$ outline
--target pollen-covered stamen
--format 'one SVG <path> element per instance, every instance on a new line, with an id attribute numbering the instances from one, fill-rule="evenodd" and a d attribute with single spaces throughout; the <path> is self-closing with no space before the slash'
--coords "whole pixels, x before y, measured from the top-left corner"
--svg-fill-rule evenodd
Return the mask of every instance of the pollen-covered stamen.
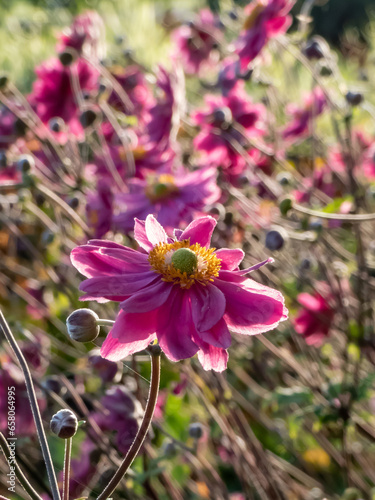
<path id="1" fill-rule="evenodd" d="M 209 249 L 198 244 L 190 245 L 189 239 L 168 244 L 161 243 L 154 247 L 150 253 L 148 259 L 155 272 L 162 274 L 162 280 L 168 282 L 178 284 L 183 288 L 189 289 L 196 281 L 204 285 L 218 275 L 221 265 L 221 260 L 214 254 L 215 248 Z"/>

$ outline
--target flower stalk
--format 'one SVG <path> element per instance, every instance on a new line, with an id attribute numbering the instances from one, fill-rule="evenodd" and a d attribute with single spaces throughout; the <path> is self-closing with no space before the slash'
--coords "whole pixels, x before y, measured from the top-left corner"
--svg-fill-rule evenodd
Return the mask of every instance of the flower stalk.
<path id="1" fill-rule="evenodd" d="M 22 471 L 19 466 L 17 462 L 15 464 L 15 473 L 18 480 L 21 485 L 28 494 L 32 500 L 43 500 L 39 495 L 33 488 L 30 484 Z M 11 458 L 11 452 L 7 441 L 4 435 L 0 432 L 0 446 L 8 462 Z"/>
<path id="2" fill-rule="evenodd" d="M 29 400 L 43 456 L 46 466 L 49 482 L 51 487 L 53 500 L 61 500 L 60 494 L 51 456 L 43 426 L 42 419 L 40 413 L 34 388 L 31 375 L 28 366 L 24 357 L 9 327 L 1 310 L 0 311 L 0 326 L 16 357 L 22 370 L 25 380 Z"/>
<path id="3" fill-rule="evenodd" d="M 142 423 L 134 440 L 128 452 L 119 468 L 101 494 L 97 498 L 97 500 L 104 500 L 108 499 L 120 482 L 130 467 L 137 455 L 145 439 L 150 427 L 158 397 L 160 380 L 160 366 L 161 350 L 158 345 L 152 345 L 149 349 L 151 360 L 151 378 L 149 394 Z"/>
<path id="4" fill-rule="evenodd" d="M 63 486 L 62 499 L 65 500 L 69 500 L 69 490 L 70 470 L 70 466 L 72 446 L 72 438 L 68 438 L 65 442 L 64 466 L 63 473 Z"/>

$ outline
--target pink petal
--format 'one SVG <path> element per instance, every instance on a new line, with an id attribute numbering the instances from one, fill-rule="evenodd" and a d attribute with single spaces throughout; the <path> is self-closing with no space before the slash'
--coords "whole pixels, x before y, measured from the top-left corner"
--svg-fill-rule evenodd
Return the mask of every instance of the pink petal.
<path id="1" fill-rule="evenodd" d="M 131 313 L 144 313 L 162 306 L 168 298 L 173 288 L 172 283 L 167 283 L 159 279 L 157 282 L 138 292 L 133 295 L 120 304 L 121 308 L 126 312 Z"/>
<path id="2" fill-rule="evenodd" d="M 207 216 L 195 220 L 187 226 L 187 227 L 183 232 L 180 237 L 180 241 L 186 239 L 190 239 L 190 245 L 197 243 L 204 247 L 210 247 L 211 237 L 214 229 L 216 225 L 216 221 L 212 216 Z"/>
<path id="3" fill-rule="evenodd" d="M 310 311 L 317 312 L 321 311 L 324 307 L 324 300 L 322 297 L 318 296 L 314 296 L 307 293 L 302 293 L 297 296 L 297 300 L 302 306 Z"/>
<path id="4" fill-rule="evenodd" d="M 145 228 L 148 239 L 151 243 L 154 246 L 160 243 L 167 243 L 168 237 L 164 229 L 155 218 L 153 215 L 148 215 L 145 222 Z"/>
<path id="5" fill-rule="evenodd" d="M 190 303 L 184 290 L 174 288 L 170 298 L 159 310 L 157 330 L 157 336 L 160 346 L 168 358 L 173 361 L 178 361 L 182 359 L 190 358 L 196 354 L 199 348 L 191 339 L 196 333 L 195 325 L 192 319 Z"/>
<path id="6" fill-rule="evenodd" d="M 134 313 L 126 313 L 121 309 L 118 315 L 115 323 L 110 332 L 113 338 L 117 338 L 122 343 L 130 343 L 144 340 L 150 336 L 150 335 L 155 333 L 157 321 L 158 309 L 151 311 L 146 314 Z"/>
<path id="7" fill-rule="evenodd" d="M 224 319 L 220 319 L 210 330 L 202 332 L 197 332 L 197 336 L 192 338 L 200 347 L 204 343 L 209 344 L 215 347 L 227 349 L 231 344 L 231 335 Z"/>
<path id="8" fill-rule="evenodd" d="M 135 218 L 134 233 L 134 237 L 137 242 L 140 246 L 142 248 L 148 252 L 152 250 L 153 246 L 148 239 L 147 234 L 146 236 L 145 222 Z"/>
<path id="9" fill-rule="evenodd" d="M 227 367 L 228 355 L 227 350 L 215 347 L 211 345 L 207 344 L 198 351 L 198 358 L 204 370 L 213 370 L 217 372 L 223 372 Z"/>
<path id="10" fill-rule="evenodd" d="M 222 292 L 215 286 L 209 283 L 205 286 L 197 284 L 185 292 L 190 296 L 192 316 L 197 332 L 206 331 L 213 327 L 223 316 L 225 312 L 225 298 Z"/>
<path id="11" fill-rule="evenodd" d="M 100 353 L 102 357 L 111 361 L 119 361 L 136 352 L 142 351 L 147 348 L 150 343 L 155 339 L 155 335 L 153 334 L 148 337 L 144 340 L 127 343 L 120 343 L 117 338 L 112 337 L 110 332 L 106 339 L 102 345 Z"/>
<path id="12" fill-rule="evenodd" d="M 265 260 L 250 267 L 243 270 L 241 270 L 235 271 L 235 273 L 241 276 L 243 276 L 251 272 L 253 272 L 257 270 L 261 267 L 269 263 L 273 263 L 274 261 L 274 259 L 273 258 L 269 258 Z"/>
<path id="13" fill-rule="evenodd" d="M 271 288 L 267 287 L 249 279 L 244 280 L 242 283 L 230 283 L 219 279 L 215 279 L 214 284 L 224 293 L 226 300 L 226 313 L 223 317 L 231 330 L 237 333 L 252 335 L 262 333 L 274 329 L 279 323 L 287 318 L 287 311 L 284 305 L 284 299 L 281 293 Z"/>
<path id="14" fill-rule="evenodd" d="M 80 290 L 87 293 L 92 297 L 120 296 L 122 301 L 125 297 L 137 292 L 152 283 L 158 277 L 155 272 L 150 271 L 145 273 L 137 273 L 114 276 L 108 276 L 93 278 L 84 281 L 80 286 Z"/>
<path id="15" fill-rule="evenodd" d="M 92 245 L 83 245 L 73 249 L 71 253 L 71 259 L 72 263 L 80 273 L 89 278 L 103 276 L 123 274 L 128 271 L 135 272 L 138 270 L 141 272 L 150 267 L 147 260 L 147 256 L 131 249 L 125 247 L 119 248 L 114 248 L 100 247 Z"/>
<path id="16" fill-rule="evenodd" d="M 243 259 L 245 255 L 242 249 L 230 249 L 224 248 L 216 251 L 215 254 L 221 261 L 221 269 L 226 270 L 232 271 L 238 268 L 239 265 Z"/>

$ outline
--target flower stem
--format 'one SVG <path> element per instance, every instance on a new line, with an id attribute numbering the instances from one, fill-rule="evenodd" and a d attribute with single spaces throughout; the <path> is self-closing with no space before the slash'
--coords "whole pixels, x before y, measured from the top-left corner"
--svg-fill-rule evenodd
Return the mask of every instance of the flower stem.
<path id="1" fill-rule="evenodd" d="M 115 321 L 107 319 L 103 319 L 101 318 L 97 320 L 96 323 L 99 326 L 113 326 L 115 322 Z"/>
<path id="2" fill-rule="evenodd" d="M 144 441 L 149 429 L 154 412 L 158 396 L 160 379 L 160 356 L 161 352 L 159 346 L 150 346 L 151 366 L 151 378 L 149 394 L 142 423 L 134 440 L 128 452 L 119 468 L 106 487 L 103 491 L 97 498 L 97 500 L 106 500 L 113 492 L 118 485 L 136 457 Z"/>
<path id="3" fill-rule="evenodd" d="M 302 206 L 293 202 L 292 207 L 295 210 L 305 214 L 317 217 L 326 219 L 339 220 L 355 223 L 359 223 L 367 221 L 375 220 L 375 213 L 365 214 L 345 214 L 329 213 L 313 210 Z"/>
<path id="4" fill-rule="evenodd" d="M 69 491 L 70 469 L 70 463 L 72 447 L 72 438 L 68 438 L 65 442 L 64 468 L 63 471 L 63 488 L 62 499 L 65 500 L 69 500 Z"/>
<path id="5" fill-rule="evenodd" d="M 30 484 L 22 471 L 19 466 L 17 462 L 15 462 L 15 473 L 18 480 L 26 492 L 28 493 L 32 500 L 42 500 L 42 499 Z M 9 447 L 8 443 L 4 435 L 0 432 L 0 446 L 8 462 L 11 460 L 11 451 Z"/>
<path id="6" fill-rule="evenodd" d="M 9 327 L 1 310 L 0 311 L 0 326 L 18 361 L 22 370 L 25 380 L 29 400 L 41 448 L 47 471 L 48 477 L 52 492 L 53 500 L 61 500 L 60 494 L 54 469 L 44 429 L 31 376 L 28 366 L 24 357 Z"/>

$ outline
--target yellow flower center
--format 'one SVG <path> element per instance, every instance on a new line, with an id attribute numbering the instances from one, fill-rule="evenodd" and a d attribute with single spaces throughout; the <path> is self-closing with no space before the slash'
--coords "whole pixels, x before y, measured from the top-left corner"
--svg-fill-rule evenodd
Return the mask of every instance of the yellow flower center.
<path id="1" fill-rule="evenodd" d="M 182 240 L 170 244 L 160 243 L 155 246 L 149 254 L 148 260 L 156 273 L 162 274 L 162 281 L 170 282 L 174 284 L 179 284 L 181 288 L 189 289 L 195 282 L 205 285 L 208 282 L 212 282 L 214 277 L 218 277 L 221 266 L 221 260 L 214 254 L 215 248 L 209 248 L 203 247 L 197 243 L 190 246 L 190 240 Z"/>
<path id="2" fill-rule="evenodd" d="M 174 177 L 169 174 L 162 174 L 156 178 L 154 177 L 149 177 L 148 181 L 148 185 L 145 190 L 146 196 L 153 202 L 159 201 L 167 198 L 177 193 L 178 189 L 174 181 Z"/>

